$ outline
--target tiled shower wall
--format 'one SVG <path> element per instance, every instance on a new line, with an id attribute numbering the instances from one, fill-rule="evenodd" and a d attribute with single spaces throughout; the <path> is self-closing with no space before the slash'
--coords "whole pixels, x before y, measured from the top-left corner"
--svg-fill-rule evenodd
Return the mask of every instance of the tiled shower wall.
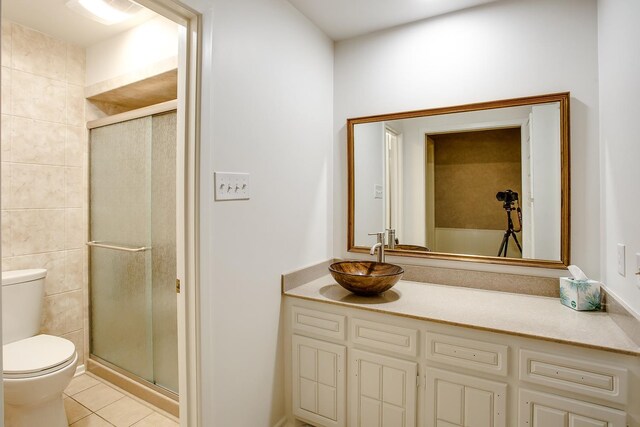
<path id="1" fill-rule="evenodd" d="M 2 20 L 2 114 L 1 118 L 2 182 L 2 270 L 10 270 L 32 268 L 45 268 L 49 271 L 46 280 L 42 332 L 67 338 L 74 342 L 83 364 L 87 318 L 86 296 L 87 288 L 87 262 L 86 247 L 87 221 L 86 178 L 87 158 L 84 91 L 85 67 L 85 49 L 56 39 L 20 25 Z"/>

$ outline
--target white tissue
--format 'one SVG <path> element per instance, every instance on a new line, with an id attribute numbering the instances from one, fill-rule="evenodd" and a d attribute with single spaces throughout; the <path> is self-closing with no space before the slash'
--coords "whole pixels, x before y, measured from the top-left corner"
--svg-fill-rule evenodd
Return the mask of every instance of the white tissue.
<path id="1" fill-rule="evenodd" d="M 585 274 L 578 266 L 574 265 L 571 265 L 567 267 L 569 271 L 572 275 L 574 279 L 584 281 L 588 280 L 587 276 Z"/>

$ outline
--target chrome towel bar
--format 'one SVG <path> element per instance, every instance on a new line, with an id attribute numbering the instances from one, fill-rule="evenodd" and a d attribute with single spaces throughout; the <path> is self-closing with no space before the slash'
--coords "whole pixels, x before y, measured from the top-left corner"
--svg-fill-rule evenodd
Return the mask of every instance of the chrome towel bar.
<path id="1" fill-rule="evenodd" d="M 110 244 L 98 241 L 91 241 L 86 243 L 89 246 L 93 247 L 97 247 L 115 250 L 130 252 L 140 252 L 148 250 L 151 250 L 151 247 L 130 247 Z"/>

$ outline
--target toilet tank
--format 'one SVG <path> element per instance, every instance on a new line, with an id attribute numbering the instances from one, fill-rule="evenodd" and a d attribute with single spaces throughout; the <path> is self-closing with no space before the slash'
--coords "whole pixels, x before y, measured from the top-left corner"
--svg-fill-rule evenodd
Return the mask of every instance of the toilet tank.
<path id="1" fill-rule="evenodd" d="M 2 272 L 2 331 L 3 345 L 38 334 L 40 330 L 44 293 L 44 281 L 47 271 L 46 269 L 31 269 Z"/>

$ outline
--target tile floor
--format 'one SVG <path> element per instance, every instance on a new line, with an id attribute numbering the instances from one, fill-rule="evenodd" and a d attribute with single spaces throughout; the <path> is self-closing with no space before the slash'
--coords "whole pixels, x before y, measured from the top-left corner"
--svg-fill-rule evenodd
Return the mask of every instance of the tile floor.
<path id="1" fill-rule="evenodd" d="M 90 374 L 85 373 L 74 378 L 64 392 L 64 403 L 69 425 L 73 427 L 178 427 L 177 419 L 132 396 L 118 388 Z"/>

